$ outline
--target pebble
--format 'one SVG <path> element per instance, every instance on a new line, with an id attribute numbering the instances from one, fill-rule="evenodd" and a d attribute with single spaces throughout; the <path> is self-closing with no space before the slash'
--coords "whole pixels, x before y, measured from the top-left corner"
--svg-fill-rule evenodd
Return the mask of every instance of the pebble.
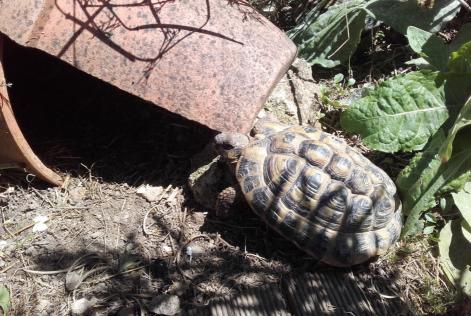
<path id="1" fill-rule="evenodd" d="M 37 254 L 37 251 L 35 247 L 33 246 L 28 247 L 24 252 L 24 256 L 25 255 L 33 257 Z"/>
<path id="2" fill-rule="evenodd" d="M 170 316 L 179 313 L 180 309 L 180 300 L 178 296 L 174 295 L 163 294 L 153 298 L 149 306 L 149 310 L 154 313 L 160 315 L 166 315 Z"/>
<path id="3" fill-rule="evenodd" d="M 99 301 L 95 298 L 90 299 L 82 298 L 75 301 L 71 304 L 71 314 L 75 316 L 79 316 L 84 315 Z"/>
<path id="4" fill-rule="evenodd" d="M 72 291 L 76 289 L 82 282 L 83 278 L 82 274 L 76 271 L 71 271 L 66 274 L 66 278 L 65 283 L 67 291 L 71 292 Z"/>
<path id="5" fill-rule="evenodd" d="M 95 239 L 99 237 L 101 237 L 102 233 L 103 232 L 97 231 L 95 232 L 94 232 L 88 236 L 92 239 Z"/>
<path id="6" fill-rule="evenodd" d="M 41 299 L 40 299 L 35 308 L 35 315 L 40 316 L 45 316 L 50 315 L 50 310 L 52 306 L 51 302 L 49 300 Z"/>
<path id="7" fill-rule="evenodd" d="M 83 187 L 78 187 L 71 189 L 69 192 L 69 199 L 72 204 L 77 204 L 82 201 L 83 201 L 86 195 L 87 190 Z"/>
<path id="8" fill-rule="evenodd" d="M 162 186 L 155 187 L 147 184 L 139 187 L 136 191 L 137 194 L 143 197 L 149 202 L 153 202 L 158 200 L 161 196 L 164 190 Z"/>

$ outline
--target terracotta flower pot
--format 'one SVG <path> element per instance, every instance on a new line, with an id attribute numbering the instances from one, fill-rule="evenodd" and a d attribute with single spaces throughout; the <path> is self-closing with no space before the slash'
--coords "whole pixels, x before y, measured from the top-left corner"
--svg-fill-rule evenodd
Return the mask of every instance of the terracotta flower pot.
<path id="1" fill-rule="evenodd" d="M 0 32 L 19 45 L 36 48 L 60 59 L 87 73 L 116 87 L 184 117 L 198 122 L 214 130 L 248 132 L 258 112 L 274 86 L 285 72 L 295 57 L 297 48 L 282 32 L 242 0 L 146 1 L 131 0 L 127 1 L 43 0 L 16 0 L 0 2 Z M 0 89 L 2 96 L 2 107 L 0 119 L 0 161 L 13 161 L 25 163 L 28 168 L 42 178 L 56 184 L 60 183 L 60 178 L 43 164 L 32 152 L 15 121 L 4 84 Z"/>
<path id="2" fill-rule="evenodd" d="M 19 127 L 17 123 L 9 101 L 4 73 L 1 61 L 3 56 L 3 35 L 0 33 L 0 165 L 5 164 L 10 164 L 14 163 L 24 167 L 29 171 L 35 174 L 41 178 L 54 184 L 60 185 L 62 181 L 60 176 L 44 165 L 38 157 L 34 154 Z"/>

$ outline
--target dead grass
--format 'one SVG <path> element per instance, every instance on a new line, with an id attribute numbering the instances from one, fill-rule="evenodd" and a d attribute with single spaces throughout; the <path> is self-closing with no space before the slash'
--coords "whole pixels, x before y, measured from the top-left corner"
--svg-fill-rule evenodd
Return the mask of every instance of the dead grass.
<path id="1" fill-rule="evenodd" d="M 451 309 L 456 303 L 457 293 L 453 286 L 447 283 L 445 275 L 443 274 L 439 265 L 439 260 L 436 256 L 435 242 L 428 239 L 427 235 L 420 235 L 402 241 L 396 245 L 395 249 L 373 266 L 373 270 L 378 274 L 388 278 L 395 278 L 404 298 L 407 300 L 417 315 L 440 315 Z"/>

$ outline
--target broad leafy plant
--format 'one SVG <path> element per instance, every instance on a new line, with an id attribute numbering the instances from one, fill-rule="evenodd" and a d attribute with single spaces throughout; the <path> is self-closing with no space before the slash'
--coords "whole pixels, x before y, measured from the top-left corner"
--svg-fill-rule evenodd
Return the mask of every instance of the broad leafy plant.
<path id="1" fill-rule="evenodd" d="M 298 46 L 300 56 L 312 64 L 316 64 L 326 67 L 333 67 L 347 62 L 356 49 L 362 32 L 367 24 L 367 17 L 382 21 L 399 32 L 405 34 L 408 26 L 414 26 L 430 32 L 437 32 L 458 13 L 460 5 L 459 1 L 453 0 L 447 0 L 435 1 L 431 7 L 424 5 L 422 1 L 414 0 L 401 1 L 397 0 L 353 0 L 329 7 L 327 11 L 323 12 L 328 1 L 324 0 L 318 3 L 302 20 L 298 25 L 287 33 Z"/>
<path id="2" fill-rule="evenodd" d="M 439 247 L 442 259 L 442 265 L 447 275 L 467 293 L 471 293 L 471 277 L 470 266 L 463 263 L 462 258 L 470 265 L 471 257 L 460 255 L 457 244 L 461 252 L 471 254 L 471 87 L 471 37 L 466 42 L 460 34 L 450 45 L 446 45 L 432 33 L 410 26 L 407 30 L 407 35 L 411 48 L 421 57 L 412 62 L 425 68 L 391 78 L 381 83 L 366 96 L 353 103 L 341 116 L 341 126 L 352 132 L 359 133 L 368 147 L 380 151 L 392 153 L 399 151 L 420 151 L 401 172 L 396 181 L 403 203 L 403 210 L 407 218 L 402 233 L 404 237 L 424 230 L 424 220 L 420 219 L 421 215 L 437 204 L 435 199 L 453 191 L 453 200 L 461 215 L 460 218 L 447 223 L 440 233 Z M 462 32 L 468 32 L 469 24 Z"/>
<path id="3" fill-rule="evenodd" d="M 441 258 L 441 264 L 444 271 L 448 278 L 457 285 L 466 295 L 471 295 L 471 205 L 471 182 L 468 182 L 460 192 L 452 194 L 454 202 L 461 214 L 461 218 L 455 219 L 447 223 L 440 233 L 439 247 Z"/>

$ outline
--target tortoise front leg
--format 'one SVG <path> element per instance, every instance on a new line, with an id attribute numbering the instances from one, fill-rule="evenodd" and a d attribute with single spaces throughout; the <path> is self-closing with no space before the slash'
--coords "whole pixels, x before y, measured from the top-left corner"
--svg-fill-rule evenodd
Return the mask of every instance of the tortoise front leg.
<path id="1" fill-rule="evenodd" d="M 227 187 L 220 192 L 216 198 L 215 209 L 215 216 L 222 219 L 226 219 L 231 217 L 236 214 L 237 211 L 240 207 L 243 201 L 243 193 L 238 185 L 232 185 Z"/>

